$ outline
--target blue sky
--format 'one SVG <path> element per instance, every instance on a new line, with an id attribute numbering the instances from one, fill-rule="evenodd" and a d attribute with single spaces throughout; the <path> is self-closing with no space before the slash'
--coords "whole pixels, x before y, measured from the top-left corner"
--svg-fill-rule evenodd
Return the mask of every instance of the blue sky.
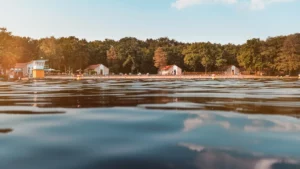
<path id="1" fill-rule="evenodd" d="M 125 0 L 16 0 L 0 0 L 0 27 L 5 27 L 16 35 L 27 36 L 34 38 L 38 38 L 52 36 L 58 37 L 65 36 L 75 36 L 89 40 L 102 40 L 106 38 L 118 40 L 119 39 L 128 36 L 136 37 L 143 40 L 149 38 L 167 37 L 186 42 L 196 42 L 209 41 L 219 43 L 233 43 L 237 44 L 242 43 L 251 38 L 259 38 L 264 39 L 270 36 L 285 35 L 300 32 L 300 0 Z"/>

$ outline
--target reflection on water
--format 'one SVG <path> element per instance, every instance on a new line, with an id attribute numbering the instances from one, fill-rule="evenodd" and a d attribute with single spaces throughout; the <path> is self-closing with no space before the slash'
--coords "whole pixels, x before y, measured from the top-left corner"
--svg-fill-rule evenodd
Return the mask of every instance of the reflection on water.
<path id="1" fill-rule="evenodd" d="M 286 158 L 266 158 L 258 154 L 246 154 L 245 152 L 241 152 L 224 148 L 225 149 L 218 149 L 206 148 L 202 146 L 191 144 L 186 143 L 182 143 L 178 145 L 188 148 L 189 150 L 197 152 L 197 154 L 195 158 L 195 162 L 196 168 L 202 169 L 216 169 L 220 168 L 229 169 L 241 169 L 239 168 L 248 169 L 269 169 L 276 168 L 281 165 L 285 167 L 293 168 L 295 169 L 299 167 L 299 163 L 295 160 L 290 159 Z"/>
<path id="2" fill-rule="evenodd" d="M 39 81 L 17 82 L 0 82 L 0 168 L 19 169 L 40 169 L 44 165 L 48 169 L 117 169 L 122 168 L 141 169 L 237 169 L 241 168 L 248 169 L 300 169 L 300 163 L 300 81 L 262 80 L 222 80 L 218 81 L 190 80 L 177 81 L 145 80 L 88 80 L 84 81 Z"/>
<path id="3" fill-rule="evenodd" d="M 13 131 L 12 129 L 6 129 L 8 128 L 4 129 L 0 129 L 0 134 L 3 133 L 1 134 L 5 133 L 3 134 L 9 133 Z"/>

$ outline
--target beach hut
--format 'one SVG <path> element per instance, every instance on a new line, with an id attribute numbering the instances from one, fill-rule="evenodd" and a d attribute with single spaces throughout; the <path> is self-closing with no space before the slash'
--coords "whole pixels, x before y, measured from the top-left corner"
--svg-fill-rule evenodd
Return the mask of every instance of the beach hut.
<path id="1" fill-rule="evenodd" d="M 22 77 L 27 75 L 27 63 L 16 63 L 14 68 L 11 69 L 11 73 L 9 73 L 13 76 L 20 77 Z"/>
<path id="2" fill-rule="evenodd" d="M 84 71 L 86 73 L 91 74 L 89 75 L 93 74 L 94 71 L 94 74 L 99 75 L 108 75 L 109 73 L 109 68 L 108 68 L 102 64 L 97 64 L 95 65 L 91 65 L 87 67 Z"/>
<path id="3" fill-rule="evenodd" d="M 158 74 L 161 75 L 181 75 L 182 73 L 182 69 L 176 65 L 169 65 L 164 67 L 160 69 L 159 68 Z"/>
<path id="4" fill-rule="evenodd" d="M 239 75 L 240 73 L 240 69 L 237 67 L 233 65 L 230 66 L 229 65 L 225 71 L 225 75 Z"/>
<path id="5" fill-rule="evenodd" d="M 27 73 L 28 77 L 39 78 L 44 78 L 45 74 L 45 70 L 44 72 L 45 66 L 45 62 L 48 60 L 34 60 L 30 62 L 27 65 Z"/>
<path id="6" fill-rule="evenodd" d="M 25 63 L 16 63 L 15 67 L 11 69 L 11 72 L 15 75 L 19 77 L 25 76 L 35 78 L 44 78 L 44 69 L 46 60 L 33 60 L 33 61 Z"/>

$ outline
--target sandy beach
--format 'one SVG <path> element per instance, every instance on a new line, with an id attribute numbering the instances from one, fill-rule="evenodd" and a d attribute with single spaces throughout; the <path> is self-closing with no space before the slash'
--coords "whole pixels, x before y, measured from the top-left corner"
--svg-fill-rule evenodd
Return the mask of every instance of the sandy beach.
<path id="1" fill-rule="evenodd" d="M 283 77 L 275 76 L 259 76 L 249 75 L 229 76 L 219 75 L 215 76 L 211 76 L 207 75 L 208 76 L 192 75 L 170 76 L 154 75 L 143 75 L 139 76 L 135 75 L 122 75 L 124 76 L 118 75 L 114 75 L 112 76 L 64 76 L 46 76 L 45 79 L 49 79 L 56 80 L 54 79 L 61 80 L 70 80 L 75 79 L 79 80 L 98 79 L 111 79 L 115 80 L 122 79 L 178 79 L 176 80 L 185 79 L 299 79 L 299 77 L 295 76 L 281 76 Z"/>

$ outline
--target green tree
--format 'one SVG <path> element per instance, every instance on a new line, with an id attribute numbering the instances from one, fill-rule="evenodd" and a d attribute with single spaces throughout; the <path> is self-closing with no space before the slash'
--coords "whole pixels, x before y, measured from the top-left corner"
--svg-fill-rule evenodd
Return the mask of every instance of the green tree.
<path id="1" fill-rule="evenodd" d="M 142 52 L 143 42 L 135 38 L 134 38 L 129 37 L 121 39 L 118 43 L 117 48 L 118 59 L 119 59 L 122 66 L 122 67 L 121 71 L 129 73 L 130 72 L 132 73 L 141 71 L 140 70 L 141 60 L 142 56 Z"/>
<path id="2" fill-rule="evenodd" d="M 14 40 L 14 38 L 11 33 L 12 32 L 8 32 L 6 28 L 0 28 L 0 63 L 3 69 L 6 70 L 10 68 L 14 67 L 18 59 L 17 50 L 18 52 L 18 46 Z M 6 71 L 3 72 L 6 73 Z"/>
<path id="3" fill-rule="evenodd" d="M 57 40 L 53 37 L 49 37 L 51 38 L 45 38 L 40 40 L 39 47 L 39 55 L 40 57 L 36 59 L 47 59 L 50 68 L 59 69 L 61 68 L 63 58 L 62 55 L 62 50 L 60 44 L 59 46 Z"/>
<path id="4" fill-rule="evenodd" d="M 154 66 L 154 62 L 153 58 L 154 54 L 154 50 L 152 48 L 144 47 L 142 49 L 142 56 L 141 69 L 141 73 L 157 73 L 157 68 Z"/>
<path id="5" fill-rule="evenodd" d="M 217 54 L 218 56 L 218 51 L 215 45 L 208 42 L 209 43 L 205 43 L 201 45 L 200 50 L 201 63 L 205 69 L 205 73 L 206 75 L 208 71 L 215 63 L 215 58 Z"/>
<path id="6" fill-rule="evenodd" d="M 61 38 L 60 37 L 59 42 L 62 52 L 63 66 L 65 70 L 65 72 L 67 72 L 71 73 L 79 69 L 84 69 L 88 64 L 88 63 L 90 56 L 90 51 L 88 43 L 85 39 L 81 39 L 81 40 L 75 37 L 71 36 L 66 38 Z"/>
<path id="7" fill-rule="evenodd" d="M 201 60 L 201 55 L 199 46 L 202 45 L 198 43 L 194 43 L 184 48 L 182 53 L 184 56 L 184 63 L 190 71 L 191 70 L 196 71 L 199 67 Z"/>
<path id="8" fill-rule="evenodd" d="M 181 45 L 172 46 L 164 48 L 166 52 L 167 56 L 167 64 L 170 65 L 176 65 L 182 68 L 184 67 L 184 54 L 183 56 L 182 51 L 184 47 L 184 46 L 180 44 Z"/>
<path id="9" fill-rule="evenodd" d="M 300 34 L 296 35 L 292 35 L 288 36 L 284 42 L 283 46 L 281 49 L 282 52 L 281 52 L 279 57 L 276 60 L 276 66 L 278 70 L 282 70 L 286 72 L 288 72 L 289 75 L 291 75 L 292 71 L 298 70 L 300 67 Z"/>
<path id="10" fill-rule="evenodd" d="M 241 47 L 240 52 L 237 58 L 238 61 L 240 66 L 242 66 L 249 71 L 255 71 L 262 70 L 263 66 L 264 66 L 263 63 L 264 63 L 262 58 L 261 51 L 261 43 L 260 39 L 250 39 L 252 40 L 248 40 L 246 44 L 245 44 Z"/>
<path id="11" fill-rule="evenodd" d="M 227 65 L 238 65 L 237 57 L 239 52 L 240 47 L 239 45 L 229 44 L 231 43 L 224 45 L 222 46 L 223 50 L 222 48 L 222 54 L 227 63 Z"/>
<path id="12" fill-rule="evenodd" d="M 109 67 L 111 71 L 112 72 L 117 73 L 118 69 L 119 69 L 119 65 L 117 64 L 118 60 L 117 52 L 116 51 L 114 47 L 115 46 L 111 46 L 109 50 L 107 50 L 107 62 Z"/>
<path id="13" fill-rule="evenodd" d="M 285 36 L 278 36 L 280 37 L 276 37 L 268 38 L 266 41 L 262 42 L 262 47 L 261 54 L 263 58 L 264 62 L 264 66 L 266 71 L 268 75 L 271 75 L 275 73 L 276 71 L 276 66 L 277 58 L 280 56 L 282 45 L 283 47 L 283 43 L 286 38 Z"/>

